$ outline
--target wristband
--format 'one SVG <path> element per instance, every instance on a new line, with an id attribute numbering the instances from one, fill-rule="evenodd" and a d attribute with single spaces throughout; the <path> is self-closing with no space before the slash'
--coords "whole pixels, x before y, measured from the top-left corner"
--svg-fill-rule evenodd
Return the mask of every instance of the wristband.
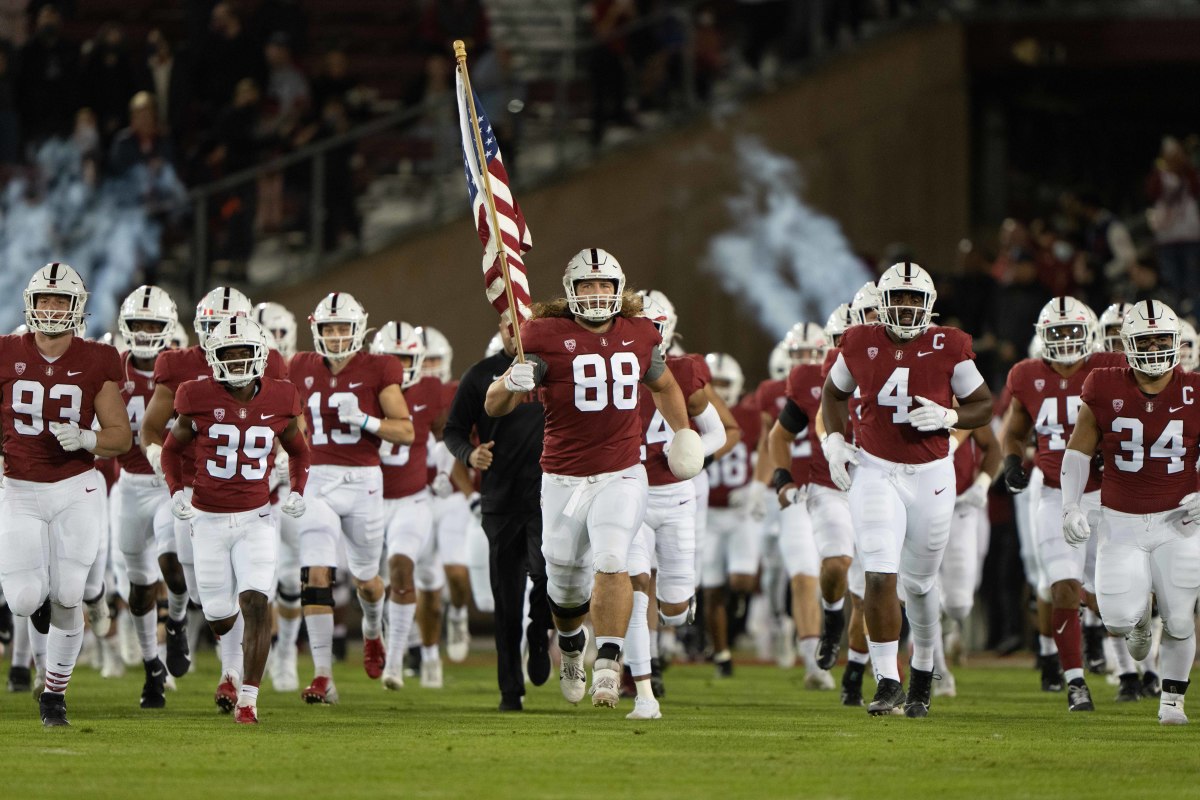
<path id="1" fill-rule="evenodd" d="M 367 415 L 361 424 L 360 428 L 372 434 L 377 434 L 381 427 L 381 419 L 368 415 Z"/>
<path id="2" fill-rule="evenodd" d="M 794 483 L 794 480 L 789 470 L 782 468 L 777 468 L 772 475 L 772 487 L 777 492 L 788 484 Z"/>
<path id="3" fill-rule="evenodd" d="M 714 456 L 711 454 L 704 457 L 703 463 L 703 467 L 706 469 L 712 464 L 714 460 Z"/>
<path id="4" fill-rule="evenodd" d="M 994 478 L 984 471 L 981 471 L 974 481 L 974 485 L 981 486 L 985 492 L 989 491 Z"/>

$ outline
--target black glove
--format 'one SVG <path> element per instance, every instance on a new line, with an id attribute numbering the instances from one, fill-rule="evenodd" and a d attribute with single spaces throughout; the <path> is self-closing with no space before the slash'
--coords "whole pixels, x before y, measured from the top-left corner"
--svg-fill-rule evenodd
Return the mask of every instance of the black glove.
<path id="1" fill-rule="evenodd" d="M 789 470 L 782 468 L 777 468 L 774 472 L 772 478 L 772 487 L 777 494 L 785 485 L 794 484 L 794 480 Z"/>
<path id="2" fill-rule="evenodd" d="M 1016 455 L 1010 455 L 1005 457 L 1003 472 L 1005 483 L 1010 493 L 1019 494 L 1027 488 L 1029 483 L 1029 476 L 1022 467 L 1022 459 Z"/>

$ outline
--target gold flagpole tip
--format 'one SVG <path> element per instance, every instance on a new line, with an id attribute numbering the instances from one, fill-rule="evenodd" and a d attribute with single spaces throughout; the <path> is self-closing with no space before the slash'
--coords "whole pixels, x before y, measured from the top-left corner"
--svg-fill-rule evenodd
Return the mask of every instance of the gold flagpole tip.
<path id="1" fill-rule="evenodd" d="M 453 47 L 456 59 L 460 61 L 466 59 L 466 51 L 465 42 L 462 40 L 455 40 L 453 43 Z"/>

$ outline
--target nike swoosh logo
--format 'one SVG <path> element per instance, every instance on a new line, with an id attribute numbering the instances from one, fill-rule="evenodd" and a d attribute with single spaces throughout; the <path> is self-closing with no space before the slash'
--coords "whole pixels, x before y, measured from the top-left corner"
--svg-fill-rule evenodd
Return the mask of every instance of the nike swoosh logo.
<path id="1" fill-rule="evenodd" d="M 97 489 L 95 488 L 86 488 L 85 491 L 87 493 L 91 493 L 95 491 Z"/>
<path id="2" fill-rule="evenodd" d="M 1186 406 L 1181 406 L 1179 407 L 1172 407 L 1169 409 L 1170 413 L 1175 413 L 1182 410 Z"/>
<path id="3" fill-rule="evenodd" d="M 368 490 L 368 493 L 369 495 L 373 495 L 379 491 L 377 490 Z"/>
<path id="4" fill-rule="evenodd" d="M 363 385 L 363 382 L 352 382 L 349 384 L 349 388 L 352 389 L 357 388 Z"/>
<path id="5" fill-rule="evenodd" d="M 68 377 L 72 377 L 83 374 L 83 371 L 74 371 L 68 370 L 67 375 Z"/>
<path id="6" fill-rule="evenodd" d="M 260 419 L 263 420 L 267 420 L 272 418 L 276 415 L 272 414 L 260 414 Z"/>
<path id="7" fill-rule="evenodd" d="M 934 495 L 939 495 L 944 491 L 946 487 L 941 488 L 943 489 L 935 490 Z"/>
<path id="8" fill-rule="evenodd" d="M 492 377 L 492 381 L 499 380 L 505 376 L 501 374 L 499 375 L 493 375 Z"/>
<path id="9" fill-rule="evenodd" d="M 692 501 L 689 500 L 679 501 L 678 505 L 685 505 Z"/>
<path id="10" fill-rule="evenodd" d="M 1191 524 L 1193 522 L 1189 519 L 1183 519 L 1182 524 L 1186 526 L 1187 525 Z"/>
<path id="11" fill-rule="evenodd" d="M 1177 703 L 1175 702 L 1164 702 L 1160 704 L 1168 707 L 1177 707 Z"/>
<path id="12" fill-rule="evenodd" d="M 1063 634 L 1069 622 L 1064 621 L 1061 626 L 1056 629 L 1055 633 L 1059 635 Z"/>
<path id="13" fill-rule="evenodd" d="M 923 357 L 928 355 L 933 354 L 934 351 L 918 351 L 917 356 L 919 357 Z"/>
<path id="14" fill-rule="evenodd" d="M 637 340 L 633 340 L 627 341 L 622 340 L 622 346 L 628 346 L 634 343 Z"/>
<path id="15" fill-rule="evenodd" d="M 427 408 L 429 406 L 425 405 L 416 405 L 413 409 L 414 413 L 419 412 Z"/>
<path id="16" fill-rule="evenodd" d="M 261 518 L 266 518 L 270 516 L 270 514 L 268 513 L 266 514 L 259 514 L 257 515 Z"/>

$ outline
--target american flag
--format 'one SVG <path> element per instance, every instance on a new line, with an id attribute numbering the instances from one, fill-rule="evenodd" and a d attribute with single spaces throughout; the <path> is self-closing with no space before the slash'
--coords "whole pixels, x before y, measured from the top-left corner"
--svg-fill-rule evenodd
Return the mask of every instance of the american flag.
<path id="1" fill-rule="evenodd" d="M 529 319 L 531 302 L 527 276 L 522 257 L 533 245 L 522 213 L 511 193 L 508 178 L 491 124 L 476 94 L 474 100 L 498 222 L 506 254 L 517 314 L 520 320 Z M 457 97 L 466 180 L 475 224 L 484 247 L 482 263 L 487 299 L 503 315 L 509 305 L 498 252 L 491 229 L 491 222 L 479 163 L 477 147 L 471 125 L 471 117 L 461 70 L 456 72 Z"/>

